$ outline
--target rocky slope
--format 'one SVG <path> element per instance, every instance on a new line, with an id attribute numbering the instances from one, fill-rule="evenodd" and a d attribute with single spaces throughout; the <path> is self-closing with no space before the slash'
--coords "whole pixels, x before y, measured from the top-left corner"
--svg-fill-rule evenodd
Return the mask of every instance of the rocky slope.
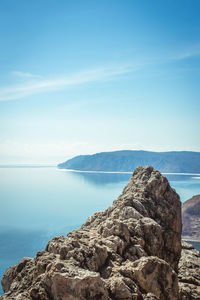
<path id="1" fill-rule="evenodd" d="M 13 299 L 20 300 L 101 300 L 180 300 L 200 299 L 198 287 L 199 278 L 195 270 L 198 269 L 199 261 L 198 252 L 184 246 L 183 254 L 178 268 L 178 263 L 181 256 L 181 205 L 179 197 L 169 184 L 166 178 L 151 167 L 139 167 L 134 172 L 129 182 L 119 197 L 106 211 L 97 213 L 90 217 L 80 229 L 69 233 L 67 237 L 55 237 L 48 244 L 45 251 L 38 252 L 34 259 L 26 258 L 20 261 L 18 265 L 12 267 L 6 271 L 2 280 L 2 285 L 5 292 L 4 296 L 0 297 L 1 300 Z M 191 264 L 186 268 L 184 264 L 184 257 L 191 257 Z M 180 294 L 178 283 L 178 270 L 179 268 Z"/>
<path id="2" fill-rule="evenodd" d="M 194 196 L 185 202 L 183 204 L 182 209 L 182 213 L 183 229 L 182 234 L 183 238 L 188 239 L 195 240 L 199 240 L 200 242 L 200 195 L 195 195 L 197 196 Z"/>

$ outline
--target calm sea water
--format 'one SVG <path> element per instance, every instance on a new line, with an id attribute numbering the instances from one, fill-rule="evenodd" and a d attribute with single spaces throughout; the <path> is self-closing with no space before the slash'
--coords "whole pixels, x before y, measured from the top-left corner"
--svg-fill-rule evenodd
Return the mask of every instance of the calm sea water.
<path id="1" fill-rule="evenodd" d="M 23 257 L 33 257 L 38 250 L 44 249 L 49 239 L 57 235 L 65 235 L 70 231 L 79 227 L 91 215 L 97 211 L 101 211 L 108 207 L 118 196 L 130 178 L 131 174 L 107 173 L 82 173 L 57 170 L 56 168 L 0 168 L 0 202 L 1 206 L 0 215 L 0 278 L 7 268 L 17 263 Z M 193 196 L 200 193 L 200 175 L 166 175 L 168 178 L 172 187 L 174 187 L 179 194 L 183 202 Z M 200 245 L 196 242 L 195 247 L 200 249 Z M 3 290 L 0 290 L 1 295 Z"/>

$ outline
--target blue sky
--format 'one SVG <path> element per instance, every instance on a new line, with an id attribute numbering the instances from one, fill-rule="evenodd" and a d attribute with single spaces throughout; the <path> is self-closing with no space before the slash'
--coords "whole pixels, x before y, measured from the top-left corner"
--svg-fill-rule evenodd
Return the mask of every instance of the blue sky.
<path id="1" fill-rule="evenodd" d="M 183 150 L 200 151 L 199 124 L 200 98 L 200 0 L 169 0 L 165 1 L 155 0 L 150 1 L 146 0 L 83 0 L 42 0 L 1 0 L 0 5 L 0 140 L 0 163 L 58 163 L 76 155 L 123 149 L 138 149 L 158 151 Z"/>

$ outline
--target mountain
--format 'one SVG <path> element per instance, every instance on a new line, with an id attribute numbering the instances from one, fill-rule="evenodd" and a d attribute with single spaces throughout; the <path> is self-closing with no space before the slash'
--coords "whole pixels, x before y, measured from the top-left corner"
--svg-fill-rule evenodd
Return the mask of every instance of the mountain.
<path id="1" fill-rule="evenodd" d="M 200 273 L 200 259 L 199 252 L 194 250 L 192 246 L 186 243 L 181 243 L 181 204 L 178 194 L 170 186 L 167 179 L 156 170 L 151 167 L 138 167 L 135 171 L 121 194 L 108 209 L 102 212 L 98 212 L 91 216 L 81 228 L 73 231 L 66 236 L 54 237 L 47 245 L 45 251 L 39 251 L 34 258 L 23 258 L 17 265 L 10 268 L 5 272 L 2 281 L 2 286 L 5 293 L 0 300 L 12 300 L 16 299 L 25 300 L 107 300 L 189 300 L 199 299 Z"/>
<path id="2" fill-rule="evenodd" d="M 185 202 L 183 203 L 182 210 L 182 217 L 183 227 L 182 234 L 183 238 L 191 240 L 196 240 L 200 241 L 200 195 L 195 195 L 197 196 L 194 196 Z"/>
<path id="3" fill-rule="evenodd" d="M 137 166 L 141 166 L 152 165 L 156 169 L 160 170 L 160 172 L 200 173 L 200 152 L 193 152 L 183 151 L 179 152 L 175 151 L 171 152 L 156 152 L 142 151 L 122 150 L 124 151 L 104 152 L 91 155 L 83 155 L 77 156 L 65 162 L 58 165 L 58 168 L 65 169 L 69 169 L 87 171 L 117 171 L 132 172 Z"/>

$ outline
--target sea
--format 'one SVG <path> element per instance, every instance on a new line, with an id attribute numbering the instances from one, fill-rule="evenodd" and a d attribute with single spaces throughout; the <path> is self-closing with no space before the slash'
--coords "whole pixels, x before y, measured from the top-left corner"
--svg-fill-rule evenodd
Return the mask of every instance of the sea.
<path id="1" fill-rule="evenodd" d="M 60 170 L 55 167 L 1 166 L 0 169 L 0 279 L 7 268 L 18 263 L 23 257 L 34 257 L 37 251 L 44 250 L 47 243 L 51 238 L 57 235 L 65 235 L 69 232 L 80 227 L 86 220 L 90 216 L 96 212 L 106 209 L 119 196 L 130 177 L 131 173 L 78 172 L 74 171 Z M 180 196 L 182 203 L 194 195 L 200 194 L 200 174 L 164 174 Z M 200 243 L 191 241 L 196 249 L 200 251 Z M 0 286 L 0 295 L 4 293 Z"/>

